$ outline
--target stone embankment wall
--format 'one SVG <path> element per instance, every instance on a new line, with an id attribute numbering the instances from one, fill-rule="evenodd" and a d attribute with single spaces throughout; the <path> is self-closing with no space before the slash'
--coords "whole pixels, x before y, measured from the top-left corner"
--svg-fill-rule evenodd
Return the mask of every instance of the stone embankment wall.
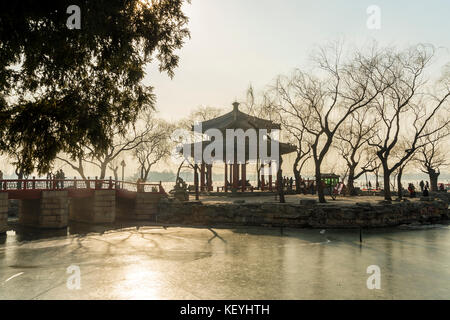
<path id="1" fill-rule="evenodd" d="M 408 201 L 389 204 L 379 204 L 361 203 L 353 205 L 319 204 L 308 203 L 300 204 L 282 204 L 278 203 L 256 204 L 247 203 L 219 204 L 202 204 L 198 202 L 161 202 L 158 217 L 158 223 L 211 226 L 230 225 L 264 226 L 310 228 L 348 228 L 371 227 L 385 227 L 418 222 L 423 223 L 429 222 L 433 223 L 448 219 L 448 203 L 439 200 L 435 201 Z"/>
<path id="2" fill-rule="evenodd" d="M 111 223 L 115 221 L 116 217 L 116 194 L 115 190 L 95 190 L 92 197 L 78 199 L 74 198 L 70 200 L 70 220 L 79 222 L 94 223 Z"/>
<path id="3" fill-rule="evenodd" d="M 111 223 L 115 221 L 116 215 L 116 194 L 115 190 L 96 190 L 94 195 L 93 206 L 93 216 L 92 222 L 97 223 Z"/>
<path id="4" fill-rule="evenodd" d="M 42 191 L 42 195 L 41 199 L 27 200 L 19 200 L 19 223 L 26 226 L 31 226 L 41 228 L 62 228 L 67 227 L 68 221 L 68 195 L 67 191 Z"/>
<path id="5" fill-rule="evenodd" d="M 119 198 L 117 201 L 117 220 L 134 220 L 154 222 L 156 221 L 156 216 L 158 212 L 160 199 L 164 197 L 162 194 L 152 193 L 137 193 L 135 199 L 123 199 Z"/>
<path id="6" fill-rule="evenodd" d="M 142 193 L 138 193 L 135 204 L 134 218 L 138 220 L 143 220 L 152 221 L 155 217 L 158 212 L 158 204 L 162 196 L 160 194 Z"/>
<path id="7" fill-rule="evenodd" d="M 42 191 L 41 206 L 41 211 L 39 217 L 39 227 L 46 228 L 63 228 L 67 226 L 68 222 L 68 195 L 67 191 Z"/>
<path id="8" fill-rule="evenodd" d="M 439 199 L 445 202 L 449 205 L 450 205 L 450 192 L 432 192 L 431 194 L 430 192 L 430 196 L 434 198 Z"/>

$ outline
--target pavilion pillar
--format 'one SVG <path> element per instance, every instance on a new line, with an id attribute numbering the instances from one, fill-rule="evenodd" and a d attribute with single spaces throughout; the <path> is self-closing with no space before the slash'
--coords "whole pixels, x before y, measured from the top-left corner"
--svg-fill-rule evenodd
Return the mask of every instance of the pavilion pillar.
<path id="1" fill-rule="evenodd" d="M 207 185 L 207 191 L 212 191 L 212 164 L 208 164 L 210 165 L 207 165 L 207 178 L 208 176 Z"/>
<path id="2" fill-rule="evenodd" d="M 236 163 L 234 163 L 233 166 L 233 188 L 237 190 L 238 188 L 239 172 L 239 165 Z"/>
<path id="3" fill-rule="evenodd" d="M 196 200 L 199 200 L 199 183 L 198 170 L 198 166 L 196 163 L 194 166 L 194 178 L 195 192 L 195 196 Z"/>
<path id="4" fill-rule="evenodd" d="M 241 170 L 242 172 L 242 192 L 245 192 L 246 184 L 246 163 L 243 163 L 242 166 Z"/>
<path id="5" fill-rule="evenodd" d="M 265 189 L 265 184 L 264 169 L 264 163 L 261 164 L 261 170 L 260 168 L 261 172 L 260 174 L 261 178 L 261 191 L 264 191 Z"/>
<path id="6" fill-rule="evenodd" d="M 230 170 L 229 176 L 229 180 L 230 188 L 232 187 L 233 183 L 234 168 L 233 164 L 230 164 L 229 167 L 229 172 Z"/>
<path id="7" fill-rule="evenodd" d="M 279 177 L 278 172 L 277 172 L 275 184 L 277 192 L 279 192 L 278 185 L 279 187 L 280 180 L 279 182 Z"/>
<path id="8" fill-rule="evenodd" d="M 273 191 L 272 182 L 272 165 L 270 162 L 269 167 L 269 178 L 268 176 L 269 182 L 269 191 L 273 192 L 271 191 Z"/>
<path id="9" fill-rule="evenodd" d="M 285 199 L 283 187 L 282 182 L 282 162 L 283 160 L 281 155 L 279 155 L 277 166 L 277 190 L 279 193 L 280 204 L 281 203 L 285 203 Z"/>
<path id="10" fill-rule="evenodd" d="M 280 162 L 278 162 L 277 165 L 276 184 L 275 182 L 276 187 L 276 191 L 281 195 L 281 191 L 283 190 L 283 179 L 281 175 L 280 177 Z"/>
<path id="11" fill-rule="evenodd" d="M 229 164 L 225 163 L 224 168 L 224 191 L 227 192 L 228 192 L 228 165 Z"/>
<path id="12" fill-rule="evenodd" d="M 203 162 L 201 163 L 200 176 L 200 191 L 203 192 L 205 188 L 205 163 Z"/>

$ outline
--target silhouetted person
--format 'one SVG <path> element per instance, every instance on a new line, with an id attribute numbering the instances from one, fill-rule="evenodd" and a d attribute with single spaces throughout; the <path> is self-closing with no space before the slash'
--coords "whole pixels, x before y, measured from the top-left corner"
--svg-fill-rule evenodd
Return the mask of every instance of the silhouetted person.
<path id="1" fill-rule="evenodd" d="M 445 190 L 444 185 L 442 182 L 439 186 L 439 191 L 440 191 L 444 192 Z"/>
<path id="2" fill-rule="evenodd" d="M 310 185 L 310 191 L 313 196 L 315 193 L 315 187 L 313 181 Z"/>
<path id="3" fill-rule="evenodd" d="M 64 186 L 65 174 L 61 168 L 60 171 L 60 177 L 61 181 L 60 183 L 61 189 L 64 189 Z"/>
<path id="4" fill-rule="evenodd" d="M 410 198 L 414 198 L 416 195 L 415 188 L 413 184 L 411 182 L 408 187 L 408 190 L 410 194 Z"/>
<path id="5" fill-rule="evenodd" d="M 52 177 L 52 173 L 50 172 L 48 172 L 46 178 L 47 182 L 46 180 L 46 187 L 47 189 L 52 188 L 52 181 L 51 183 Z"/>
<path id="6" fill-rule="evenodd" d="M 55 181 L 54 184 L 57 190 L 58 188 L 59 190 L 59 178 L 60 174 L 59 171 L 56 171 L 55 175 L 54 173 L 53 176 L 53 180 Z"/>
<path id="7" fill-rule="evenodd" d="M 23 174 L 21 171 L 18 175 L 18 179 L 19 181 L 17 183 L 17 189 L 22 189 L 22 186 Z"/>
<path id="8" fill-rule="evenodd" d="M 428 197 L 429 196 L 429 192 L 427 188 L 425 187 L 423 191 L 423 195 L 424 197 Z"/>
<path id="9" fill-rule="evenodd" d="M 423 180 L 421 180 L 419 184 L 420 188 L 421 188 L 421 192 L 425 192 L 424 191 L 425 184 Z"/>
<path id="10" fill-rule="evenodd" d="M 426 188 L 429 189 L 430 189 L 429 184 L 428 180 L 427 182 L 426 180 Z"/>

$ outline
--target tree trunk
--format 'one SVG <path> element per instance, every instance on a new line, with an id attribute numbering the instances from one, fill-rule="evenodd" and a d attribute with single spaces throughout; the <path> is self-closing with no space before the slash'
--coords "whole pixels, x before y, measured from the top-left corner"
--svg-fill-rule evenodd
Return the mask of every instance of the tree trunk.
<path id="1" fill-rule="evenodd" d="M 300 155 L 298 152 L 295 160 L 293 164 L 293 171 L 295 179 L 296 185 L 296 193 L 299 194 L 300 194 L 300 183 L 299 185 L 300 177 L 300 170 L 298 169 L 298 165 L 301 159 L 300 160 Z"/>
<path id="2" fill-rule="evenodd" d="M 256 164 L 257 181 L 257 187 L 260 191 L 261 185 L 260 170 L 260 166 L 258 160 Z"/>
<path id="3" fill-rule="evenodd" d="M 397 190 L 398 188 L 397 194 L 399 199 L 402 199 L 403 193 L 401 180 L 402 178 L 403 168 L 401 167 L 400 166 L 399 171 L 397 177 Z"/>
<path id="4" fill-rule="evenodd" d="M 106 175 L 107 164 L 106 163 L 101 165 L 101 170 L 99 180 L 104 180 Z"/>
<path id="5" fill-rule="evenodd" d="M 354 185 L 354 178 L 349 176 L 348 180 L 347 185 L 348 194 L 351 196 L 355 196 L 357 195 Z"/>
<path id="6" fill-rule="evenodd" d="M 387 164 L 383 164 L 383 170 L 384 188 L 384 196 L 385 200 L 390 201 L 392 200 L 391 196 L 390 179 L 390 174 L 388 170 L 387 169 Z"/>
<path id="7" fill-rule="evenodd" d="M 85 181 L 86 188 L 89 188 L 89 183 L 87 178 L 84 173 L 84 169 L 82 161 L 84 161 L 80 158 L 78 158 L 78 162 L 79 166 L 77 167 L 71 165 L 72 169 L 76 170 L 84 181 Z"/>
<path id="8" fill-rule="evenodd" d="M 115 181 L 118 181 L 118 167 L 117 167 L 111 171 L 113 171 Z"/>
<path id="9" fill-rule="evenodd" d="M 144 169 L 142 180 L 145 182 L 147 182 L 151 167 Z"/>
<path id="10" fill-rule="evenodd" d="M 322 183 L 320 167 L 320 162 L 316 161 L 315 164 L 316 169 L 315 170 L 316 185 L 317 189 L 318 197 L 320 203 L 326 203 L 325 197 L 324 194 L 324 188 Z"/>
<path id="11" fill-rule="evenodd" d="M 298 171 L 294 166 L 294 173 L 296 188 L 296 194 L 300 194 L 301 192 L 300 187 L 300 183 L 301 177 L 299 169 Z"/>
<path id="12" fill-rule="evenodd" d="M 354 187 L 354 183 L 355 177 L 354 179 L 355 173 L 355 167 L 353 166 L 349 166 L 349 172 L 347 186 L 348 194 L 351 196 L 355 196 L 357 195 L 356 191 Z"/>
<path id="13" fill-rule="evenodd" d="M 430 185 L 431 191 L 437 192 L 438 190 L 438 178 L 440 174 L 440 172 L 435 172 L 437 171 L 429 167 L 428 172 L 428 173 L 430 180 Z"/>

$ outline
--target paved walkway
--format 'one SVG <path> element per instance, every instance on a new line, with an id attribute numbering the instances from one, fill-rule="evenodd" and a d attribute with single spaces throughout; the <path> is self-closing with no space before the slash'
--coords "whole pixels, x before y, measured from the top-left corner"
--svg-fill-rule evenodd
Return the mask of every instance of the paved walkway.
<path id="1" fill-rule="evenodd" d="M 224 203 L 232 203 L 237 200 L 245 200 L 246 203 L 267 203 L 280 202 L 276 200 L 274 195 L 266 196 L 244 196 L 240 197 L 214 196 L 200 196 L 200 201 L 205 204 Z M 377 203 L 382 200 L 384 200 L 384 198 L 380 196 L 357 196 L 353 197 L 339 196 L 334 201 L 330 196 L 326 196 L 327 205 L 347 205 L 354 204 L 358 202 L 364 202 Z M 285 198 L 287 203 L 293 203 L 298 204 L 301 199 L 312 199 L 317 200 L 317 195 L 286 195 Z M 411 201 L 419 201 L 420 198 L 412 198 L 406 198 Z M 193 198 L 191 195 L 191 201 Z"/>

